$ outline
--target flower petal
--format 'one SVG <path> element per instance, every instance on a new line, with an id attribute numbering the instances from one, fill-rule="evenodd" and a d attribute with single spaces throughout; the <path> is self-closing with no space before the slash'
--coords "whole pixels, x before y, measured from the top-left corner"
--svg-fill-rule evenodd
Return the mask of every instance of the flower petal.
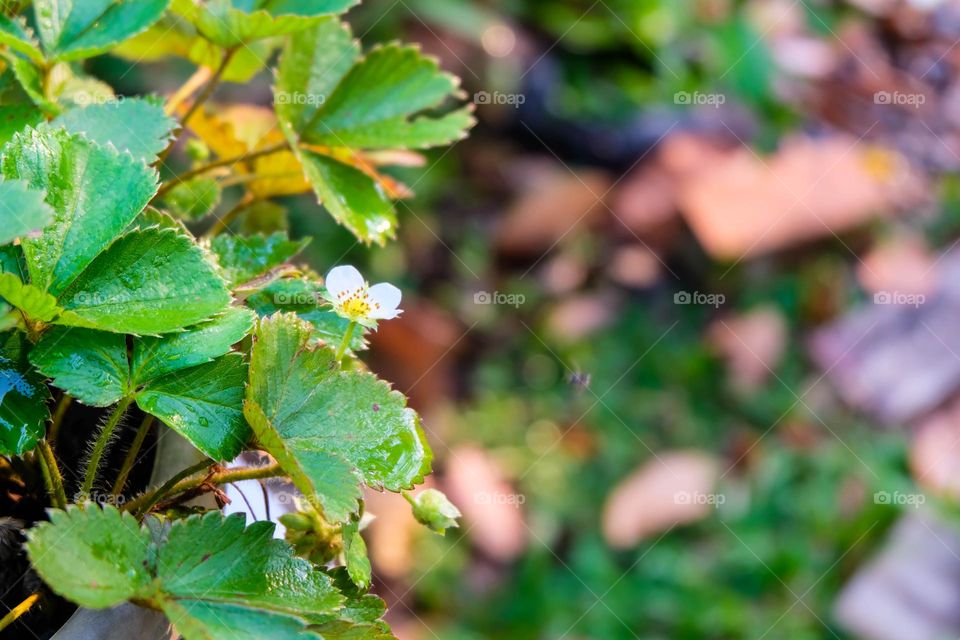
<path id="1" fill-rule="evenodd" d="M 326 287 L 331 296 L 336 300 L 343 294 L 350 294 L 365 287 L 365 282 L 363 276 L 355 267 L 348 265 L 342 265 L 334 268 L 330 270 L 326 277 L 325 282 Z"/>
<path id="2" fill-rule="evenodd" d="M 398 308 L 401 302 L 402 294 L 401 290 L 389 283 L 380 283 L 370 287 L 368 292 L 371 300 L 375 303 L 374 307 L 368 315 L 374 319 L 392 319 L 399 315 L 400 311 Z"/>

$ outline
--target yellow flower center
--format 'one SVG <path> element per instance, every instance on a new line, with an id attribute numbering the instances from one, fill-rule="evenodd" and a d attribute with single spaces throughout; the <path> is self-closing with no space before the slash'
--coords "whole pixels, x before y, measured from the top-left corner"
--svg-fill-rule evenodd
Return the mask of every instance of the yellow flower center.
<path id="1" fill-rule="evenodd" d="M 344 314 L 352 318 L 357 319 L 366 318 L 372 309 L 369 301 L 365 295 L 355 294 L 342 303 L 341 307 Z"/>

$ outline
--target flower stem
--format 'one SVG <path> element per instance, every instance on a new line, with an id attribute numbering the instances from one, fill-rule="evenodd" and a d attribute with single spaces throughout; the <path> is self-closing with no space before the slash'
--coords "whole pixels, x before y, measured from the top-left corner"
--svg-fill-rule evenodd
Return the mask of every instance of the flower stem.
<path id="1" fill-rule="evenodd" d="M 106 450 L 112 436 L 121 419 L 132 401 L 132 397 L 125 397 L 116 405 L 96 441 L 85 471 L 84 481 L 81 491 L 82 498 L 86 499 L 89 495 L 96 480 L 101 460 Z"/>
<path id="2" fill-rule="evenodd" d="M 144 419 L 136 434 L 135 438 L 128 451 L 116 480 L 112 488 L 112 494 L 115 498 L 121 494 L 129 476 L 137 460 L 138 455 L 154 422 L 154 417 L 148 414 Z"/>
<path id="3" fill-rule="evenodd" d="M 47 440 L 43 439 L 38 442 L 38 447 L 40 464 L 46 487 L 50 496 L 53 506 L 62 509 L 66 507 L 67 502 L 64 487 L 62 475 L 51 447 Z"/>
<path id="4" fill-rule="evenodd" d="M 233 483 L 245 480 L 269 478 L 279 476 L 284 473 L 279 464 L 273 464 L 256 467 L 248 467 L 218 471 L 201 475 L 193 475 L 209 466 L 209 461 L 204 465 L 195 465 L 179 473 L 158 489 L 145 493 L 136 499 L 126 504 L 123 509 L 144 515 L 165 497 L 179 494 L 196 489 L 208 484 L 213 486 Z"/>
<path id="5" fill-rule="evenodd" d="M 34 593 L 12 609 L 0 620 L 0 631 L 4 630 L 12 624 L 19 618 L 30 610 L 39 599 L 40 593 Z"/>
<path id="6" fill-rule="evenodd" d="M 335 357 L 338 362 L 341 361 L 351 341 L 357 324 L 355 321 L 351 321 L 348 326 L 344 334 L 343 339 L 336 353 Z"/>

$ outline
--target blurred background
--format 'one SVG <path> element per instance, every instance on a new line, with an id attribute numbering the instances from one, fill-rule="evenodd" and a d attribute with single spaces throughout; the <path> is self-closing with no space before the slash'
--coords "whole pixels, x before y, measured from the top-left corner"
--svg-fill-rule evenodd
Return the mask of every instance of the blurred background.
<path id="1" fill-rule="evenodd" d="M 413 399 L 437 455 L 433 480 L 463 511 L 462 528 L 439 538 L 416 526 L 400 496 L 371 494 L 367 509 L 377 517 L 367 530 L 378 592 L 391 604 L 390 620 L 402 640 L 839 638 L 930 640 L 960 637 L 960 250 L 960 2 L 948 0 L 371 0 L 346 17 L 366 45 L 394 39 L 417 42 L 463 80 L 464 94 L 477 103 L 478 125 L 468 140 L 395 174 L 417 194 L 401 204 L 400 238 L 383 249 L 359 246 L 307 197 L 287 200 L 294 236 L 314 235 L 307 257 L 319 272 L 345 262 L 404 289 L 404 316 L 381 326 L 366 360 Z M 141 64 L 105 58 L 99 71 L 127 92 L 171 91 L 192 69 L 188 63 Z M 271 77 L 262 73 L 252 85 L 226 85 L 221 99 L 268 105 Z"/>

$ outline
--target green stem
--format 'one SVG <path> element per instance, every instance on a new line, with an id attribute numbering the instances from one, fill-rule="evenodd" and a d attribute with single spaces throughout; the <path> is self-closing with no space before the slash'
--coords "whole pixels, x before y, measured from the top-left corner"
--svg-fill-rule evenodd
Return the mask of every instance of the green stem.
<path id="1" fill-rule="evenodd" d="M 141 497 L 142 502 L 134 501 L 127 506 L 127 509 L 134 510 L 137 517 L 148 512 L 151 508 L 178 485 L 182 481 L 189 477 L 202 471 L 207 471 L 213 463 L 209 459 L 205 459 L 187 468 L 182 470 L 170 478 L 156 490 Z"/>
<path id="2" fill-rule="evenodd" d="M 40 452 L 38 452 L 37 456 L 45 489 L 49 495 L 51 504 L 55 504 L 57 502 L 56 491 L 54 487 L 49 467 L 46 460 Z"/>
<path id="3" fill-rule="evenodd" d="M 190 170 L 176 176 L 165 182 L 153 199 L 159 199 L 175 187 L 193 178 L 218 168 L 232 166 L 241 162 L 245 162 L 284 151 L 291 147 L 287 141 L 235 156 L 220 159 Z"/>
<path id="4" fill-rule="evenodd" d="M 338 362 L 341 361 L 349 345 L 354 333 L 357 324 L 355 321 L 351 321 L 348 326 L 344 334 L 343 339 L 336 353 L 335 357 Z"/>
<path id="5" fill-rule="evenodd" d="M 69 394 L 65 393 L 61 396 L 51 420 L 51 425 L 47 435 L 47 439 L 52 442 L 56 442 L 63 419 L 65 415 L 72 403 L 73 399 Z"/>
<path id="6" fill-rule="evenodd" d="M 82 498 L 86 499 L 90 494 L 96 480 L 101 460 L 106 450 L 112 436 L 120 421 L 133 399 L 132 397 L 125 397 L 116 405 L 96 441 L 87 466 L 81 491 Z"/>
<path id="7" fill-rule="evenodd" d="M 135 438 L 128 451 L 116 480 L 112 488 L 112 494 L 115 498 L 121 494 L 125 486 L 130 473 L 137 461 L 137 457 L 149 433 L 155 418 L 151 415 L 147 415 L 144 419 L 136 434 Z"/>
<path id="8" fill-rule="evenodd" d="M 196 465 L 178 474 L 158 489 L 146 493 L 125 505 L 124 509 L 140 514 L 145 514 L 165 497 L 176 495 L 199 488 L 206 484 L 216 486 L 254 479 L 263 479 L 279 476 L 285 474 L 279 464 L 272 464 L 258 467 L 248 467 L 224 470 L 212 473 L 197 475 L 192 475 L 203 468 Z"/>
<path id="9" fill-rule="evenodd" d="M 0 631 L 4 630 L 12 624 L 19 618 L 30 610 L 39 599 L 40 593 L 34 593 L 12 609 L 0 620 Z"/>
<path id="10" fill-rule="evenodd" d="M 58 508 L 65 509 L 67 502 L 62 475 L 51 447 L 47 440 L 43 439 L 38 442 L 39 459 L 44 480 L 53 505 Z"/>

